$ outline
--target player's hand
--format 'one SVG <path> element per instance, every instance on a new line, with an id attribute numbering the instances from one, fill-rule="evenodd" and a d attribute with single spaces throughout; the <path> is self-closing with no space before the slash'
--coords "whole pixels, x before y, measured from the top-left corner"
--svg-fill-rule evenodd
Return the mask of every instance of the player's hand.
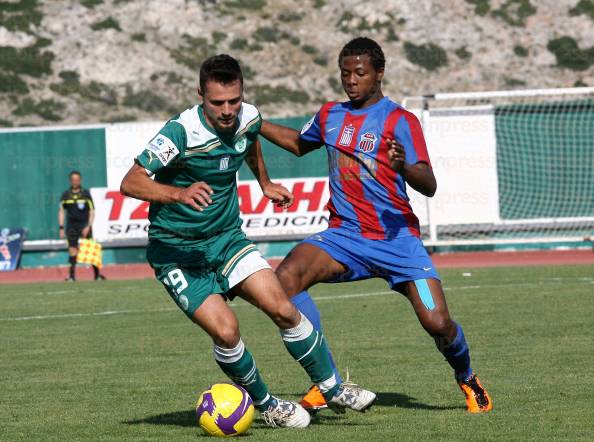
<path id="1" fill-rule="evenodd" d="M 399 173 L 404 169 L 405 163 L 405 151 L 403 145 L 394 139 L 387 139 L 388 149 L 388 159 L 393 170 Z"/>
<path id="2" fill-rule="evenodd" d="M 281 208 L 286 209 L 290 207 L 293 203 L 294 199 L 294 195 L 286 188 L 282 185 L 270 182 L 262 188 L 264 195 L 272 201 L 276 205 Z"/>
<path id="3" fill-rule="evenodd" d="M 90 226 L 86 226 L 86 227 L 82 229 L 81 234 L 83 238 L 88 238 L 90 233 Z"/>
<path id="4" fill-rule="evenodd" d="M 203 211 L 205 207 L 208 207 L 212 202 L 211 196 L 213 192 L 210 186 L 204 182 L 197 182 L 186 188 L 180 188 L 176 197 L 176 201 L 190 206 L 199 211 Z"/>

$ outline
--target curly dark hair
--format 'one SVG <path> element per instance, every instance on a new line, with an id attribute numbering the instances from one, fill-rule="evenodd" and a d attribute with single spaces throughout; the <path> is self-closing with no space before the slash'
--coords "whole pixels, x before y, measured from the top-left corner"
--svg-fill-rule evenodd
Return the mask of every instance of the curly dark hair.
<path id="1" fill-rule="evenodd" d="M 385 56 L 379 44 L 375 41 L 366 37 L 357 37 L 346 44 L 342 49 L 339 55 L 338 60 L 339 67 L 343 58 L 349 56 L 364 55 L 368 55 L 375 70 L 383 69 L 385 66 Z"/>

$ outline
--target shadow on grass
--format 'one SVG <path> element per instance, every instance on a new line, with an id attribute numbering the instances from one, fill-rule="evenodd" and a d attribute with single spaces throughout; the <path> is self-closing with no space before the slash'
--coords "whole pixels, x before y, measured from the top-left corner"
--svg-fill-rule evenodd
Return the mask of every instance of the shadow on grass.
<path id="1" fill-rule="evenodd" d="M 188 410 L 186 411 L 179 411 L 155 415 L 140 419 L 126 421 L 122 422 L 129 425 L 147 424 L 158 425 L 168 425 L 186 427 L 197 427 L 196 410 Z"/>
<path id="2" fill-rule="evenodd" d="M 428 410 L 446 410 L 465 409 L 465 406 L 442 406 L 427 404 L 420 402 L 415 398 L 401 393 L 386 392 L 382 393 L 377 393 L 377 398 L 373 406 L 384 407 L 393 407 Z"/>
<path id="3" fill-rule="evenodd" d="M 386 392 L 382 393 L 377 393 L 377 398 L 373 407 L 394 407 L 425 410 L 446 410 L 465 409 L 465 406 L 443 406 L 427 404 L 420 402 L 415 398 L 401 393 Z M 167 425 L 185 427 L 196 427 L 197 425 L 195 410 L 185 410 L 149 416 L 145 418 L 125 421 L 123 423 L 129 425 L 149 424 L 154 425 Z M 331 414 L 328 410 L 316 415 L 312 418 L 312 423 L 316 425 L 322 425 L 359 426 L 368 424 L 347 421 L 345 416 Z M 254 421 L 254 428 L 260 428 L 267 427 L 262 419 L 256 418 Z"/>
<path id="4" fill-rule="evenodd" d="M 122 423 L 129 425 L 149 424 L 154 425 L 189 427 L 197 427 L 195 410 L 189 410 L 187 411 L 180 411 L 161 414 L 150 416 L 145 418 L 125 421 Z M 366 424 L 350 422 L 343 416 L 322 413 L 312 417 L 312 424 L 330 426 L 334 425 L 347 426 L 361 426 Z M 255 418 L 253 428 L 269 428 L 261 418 Z"/>

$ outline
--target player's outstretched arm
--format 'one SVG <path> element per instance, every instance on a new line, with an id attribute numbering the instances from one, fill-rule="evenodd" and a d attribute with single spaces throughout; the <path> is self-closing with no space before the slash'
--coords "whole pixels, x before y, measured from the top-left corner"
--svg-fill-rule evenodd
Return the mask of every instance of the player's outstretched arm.
<path id="1" fill-rule="evenodd" d="M 261 128 L 260 133 L 264 138 L 297 156 L 302 156 L 311 151 L 319 148 L 322 144 L 308 142 L 301 139 L 300 134 L 297 130 L 284 126 L 275 124 L 264 120 Z"/>
<path id="2" fill-rule="evenodd" d="M 417 191 L 428 197 L 434 196 L 437 188 L 436 180 L 431 167 L 427 164 L 423 162 L 419 162 L 415 164 L 406 163 L 406 159 L 404 147 L 395 140 L 388 140 L 388 156 L 392 169 L 402 176 L 411 187 Z"/>
<path id="3" fill-rule="evenodd" d="M 167 185 L 159 183 L 151 179 L 144 168 L 138 164 L 134 164 L 122 181 L 120 190 L 124 195 L 146 201 L 165 204 L 180 203 L 188 205 L 199 211 L 213 202 L 210 197 L 214 191 L 204 182 L 197 182 L 186 188 Z"/>

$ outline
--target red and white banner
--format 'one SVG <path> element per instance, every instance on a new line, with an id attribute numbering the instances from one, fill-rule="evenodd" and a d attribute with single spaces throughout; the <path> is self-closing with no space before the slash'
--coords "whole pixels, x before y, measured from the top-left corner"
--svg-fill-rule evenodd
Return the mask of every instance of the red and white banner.
<path id="1" fill-rule="evenodd" d="M 273 181 L 287 187 L 295 196 L 295 201 L 289 209 L 284 210 L 277 207 L 263 195 L 259 185 L 256 180 L 238 181 L 238 192 L 241 216 L 243 220 L 243 229 L 249 237 L 256 240 L 291 239 L 303 238 L 327 228 L 329 212 L 325 209 L 329 196 L 328 178 L 285 178 Z M 146 241 L 149 223 L 148 218 L 149 203 L 124 196 L 119 191 L 106 188 L 92 188 L 91 193 L 94 201 L 96 212 L 93 227 L 93 233 L 96 240 L 102 242 L 141 242 Z"/>

